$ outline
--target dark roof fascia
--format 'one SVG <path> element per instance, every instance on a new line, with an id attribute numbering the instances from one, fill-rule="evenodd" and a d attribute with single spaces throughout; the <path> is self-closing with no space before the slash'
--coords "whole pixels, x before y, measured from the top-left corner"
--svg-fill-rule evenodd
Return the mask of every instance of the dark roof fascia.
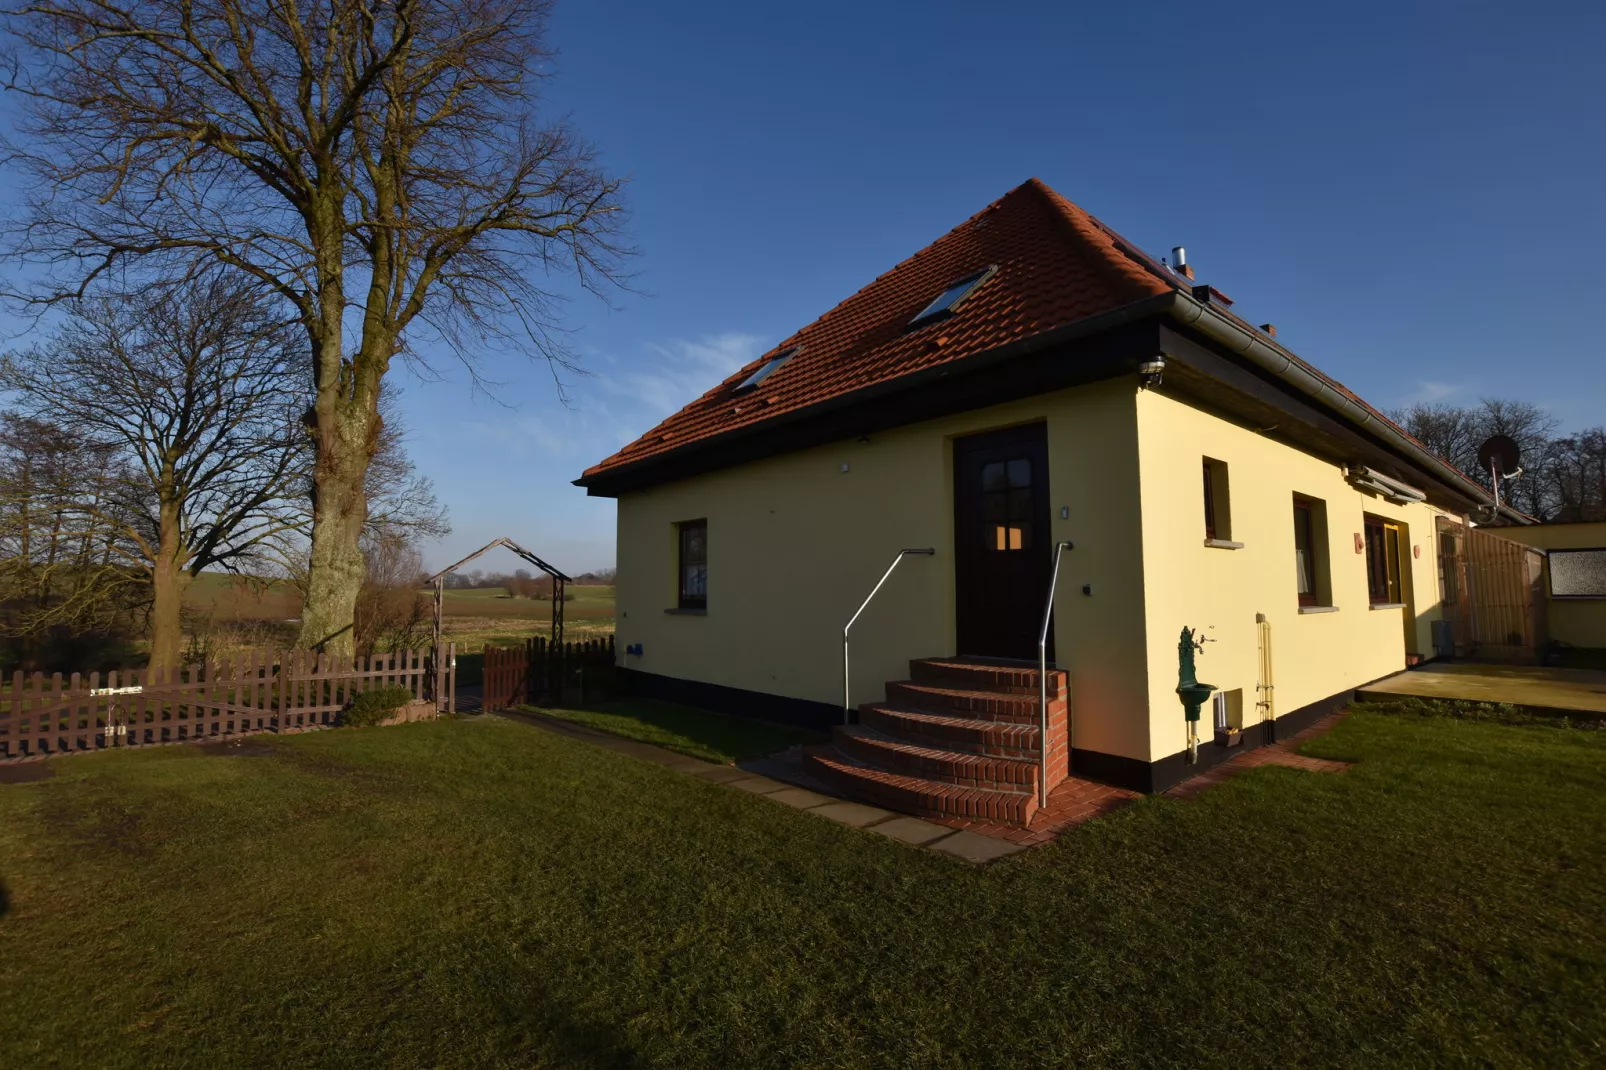
<path id="1" fill-rule="evenodd" d="M 810 405 L 749 426 L 714 435 L 574 481 L 592 496 L 612 497 L 651 486 L 847 438 L 1133 372 L 1138 362 L 1158 352 L 1158 324 L 1169 303 L 1169 295 L 1163 294 L 954 361 L 939 364 Z"/>
<path id="2" fill-rule="evenodd" d="M 1172 323 L 1161 328 L 1161 348 L 1168 362 L 1160 392 L 1185 397 L 1189 403 L 1310 454 L 1342 465 L 1364 464 L 1410 484 L 1424 487 L 1434 503 L 1461 513 L 1476 509 L 1479 503 L 1446 484 L 1435 474 L 1406 462 L 1382 444 L 1292 391 L 1288 386 L 1225 354 L 1204 337 Z"/>
<path id="3" fill-rule="evenodd" d="M 1208 338 L 1211 342 L 1247 362 L 1353 428 L 1382 444 L 1392 454 L 1406 461 L 1460 499 L 1469 500 L 1482 509 L 1494 506 L 1493 497 L 1481 486 L 1358 401 L 1346 395 L 1335 384 L 1254 329 L 1180 291 L 1165 296 L 1166 316 Z M 1515 524 L 1530 525 L 1533 519 L 1502 503 L 1499 515 Z"/>

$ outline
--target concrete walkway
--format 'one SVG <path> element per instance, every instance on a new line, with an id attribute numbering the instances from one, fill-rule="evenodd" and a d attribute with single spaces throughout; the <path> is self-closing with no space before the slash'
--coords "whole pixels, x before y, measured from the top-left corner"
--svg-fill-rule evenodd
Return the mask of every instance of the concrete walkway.
<path id="1" fill-rule="evenodd" d="M 1606 672 L 1594 670 L 1468 663 L 1436 664 L 1403 672 L 1357 689 L 1359 699 L 1385 700 L 1404 696 L 1410 697 L 1510 704 L 1541 711 L 1574 715 L 1582 713 L 1606 716 Z"/>

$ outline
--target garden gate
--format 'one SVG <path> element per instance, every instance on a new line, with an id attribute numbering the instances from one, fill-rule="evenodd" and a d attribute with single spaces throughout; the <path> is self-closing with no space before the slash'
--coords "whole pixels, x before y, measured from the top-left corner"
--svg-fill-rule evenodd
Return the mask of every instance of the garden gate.
<path id="1" fill-rule="evenodd" d="M 554 705 L 573 700 L 583 704 L 609 694 L 613 687 L 615 650 L 613 637 L 559 645 L 535 636 L 519 646 L 499 648 L 486 646 L 484 653 L 483 709 L 487 712 L 522 705 Z"/>

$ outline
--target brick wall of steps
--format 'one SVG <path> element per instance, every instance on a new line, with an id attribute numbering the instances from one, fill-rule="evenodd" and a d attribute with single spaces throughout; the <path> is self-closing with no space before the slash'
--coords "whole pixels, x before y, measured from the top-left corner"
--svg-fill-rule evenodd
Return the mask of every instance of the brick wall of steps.
<path id="1" fill-rule="evenodd" d="M 1037 669 L 982 659 L 922 659 L 911 662 L 910 680 L 887 684 L 886 701 L 860 706 L 860 724 L 834 728 L 832 743 L 806 749 L 804 762 L 810 773 L 849 797 L 917 816 L 997 821 L 1024 827 L 1037 810 L 1040 755 Z M 1068 775 L 1068 681 L 1065 671 L 1048 671 L 1049 790 Z"/>

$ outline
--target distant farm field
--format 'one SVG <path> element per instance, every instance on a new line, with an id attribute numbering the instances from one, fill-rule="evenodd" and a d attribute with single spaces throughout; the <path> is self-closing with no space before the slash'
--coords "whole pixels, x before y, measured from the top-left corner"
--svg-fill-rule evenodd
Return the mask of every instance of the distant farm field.
<path id="1" fill-rule="evenodd" d="M 460 652 L 478 651 L 488 642 L 494 645 L 550 633 L 551 602 L 511 597 L 503 588 L 448 590 L 442 603 L 446 638 L 457 643 Z M 218 626 L 242 625 L 255 626 L 294 624 L 302 614 L 300 594 L 287 582 L 258 583 L 222 574 L 204 574 L 192 584 L 186 599 L 188 607 Z M 572 597 L 564 604 L 565 636 L 572 640 L 600 637 L 614 632 L 614 588 L 610 585 L 572 585 L 567 589 Z M 432 592 L 420 592 L 427 598 Z"/>

